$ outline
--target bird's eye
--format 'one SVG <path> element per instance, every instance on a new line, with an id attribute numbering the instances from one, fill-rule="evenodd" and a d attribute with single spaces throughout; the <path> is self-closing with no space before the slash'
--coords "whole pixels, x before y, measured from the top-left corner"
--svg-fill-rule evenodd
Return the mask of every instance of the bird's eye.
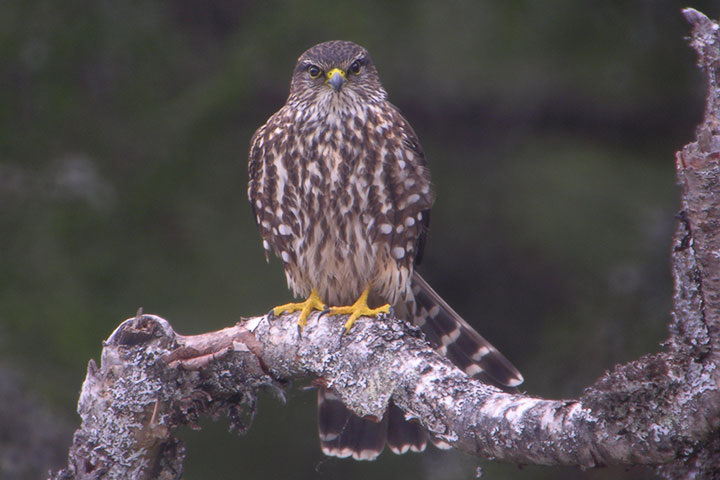
<path id="1" fill-rule="evenodd" d="M 353 74 L 355 74 L 359 73 L 361 66 L 361 64 L 359 60 L 356 60 L 356 61 L 352 63 L 349 69 L 349 72 Z"/>
<path id="2" fill-rule="evenodd" d="M 310 65 L 307 69 L 307 71 L 311 78 L 316 78 L 320 76 L 321 72 L 320 68 L 314 65 Z"/>

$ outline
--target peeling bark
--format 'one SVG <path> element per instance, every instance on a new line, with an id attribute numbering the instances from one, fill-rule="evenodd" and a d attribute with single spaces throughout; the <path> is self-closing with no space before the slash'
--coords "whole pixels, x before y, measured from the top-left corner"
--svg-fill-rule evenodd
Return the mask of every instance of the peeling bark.
<path id="1" fill-rule="evenodd" d="M 595 466 L 653 464 L 664 477 L 716 478 L 720 473 L 720 352 L 720 91 L 717 77 L 720 70 L 720 28 L 701 13 L 688 8 L 683 12 L 693 28 L 691 43 L 708 78 L 707 110 L 696 140 L 677 153 L 677 176 L 682 189 L 682 209 L 671 255 L 675 285 L 674 310 L 664 351 L 614 368 L 573 400 L 548 400 L 525 395 L 511 395 L 471 379 L 426 345 L 418 331 L 395 318 L 361 319 L 348 335 L 340 336 L 342 318 L 314 315 L 300 335 L 294 315 L 254 317 L 226 329 L 197 336 L 176 335 L 167 321 L 153 315 L 140 315 L 121 324 L 104 345 L 100 369 L 91 360 L 78 404 L 82 424 L 75 434 L 67 469 L 51 474 L 52 479 L 139 478 L 180 479 L 185 450 L 172 431 L 180 425 L 195 425 L 201 416 L 228 415 L 234 428 L 244 432 L 252 420 L 256 393 L 265 388 L 282 395 L 284 384 L 297 377 L 316 377 L 338 393 L 348 407 L 360 415 L 381 417 L 390 399 L 441 439 L 456 448 L 478 456 L 522 464 Z"/>

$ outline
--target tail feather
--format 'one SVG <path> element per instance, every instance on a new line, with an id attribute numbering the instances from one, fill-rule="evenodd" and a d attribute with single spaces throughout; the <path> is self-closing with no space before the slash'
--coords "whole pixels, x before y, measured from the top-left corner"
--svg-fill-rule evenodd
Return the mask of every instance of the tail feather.
<path id="1" fill-rule="evenodd" d="M 351 413 L 343 404 L 337 395 L 328 390 L 320 389 L 318 393 L 318 429 L 322 451 L 327 455 L 343 458 L 352 456 L 356 460 L 374 460 L 382 451 L 386 443 L 388 423 L 387 415 L 378 422 L 361 418 Z"/>
<path id="2" fill-rule="evenodd" d="M 416 304 L 414 323 L 420 327 L 433 347 L 448 358 L 457 366 L 465 371 L 468 375 L 506 389 L 511 390 L 523 382 L 523 378 L 519 371 L 492 345 L 476 331 L 439 296 L 416 271 L 412 280 L 412 289 Z"/>
<path id="3" fill-rule="evenodd" d="M 414 273 L 412 280 L 412 293 L 406 301 L 396 306 L 401 315 L 412 319 L 421 329 L 432 346 L 472 377 L 513 393 L 523 380 L 522 375 L 506 358 L 463 319 L 435 292 L 419 274 Z M 318 391 L 318 426 L 322 450 L 326 455 L 340 457 L 352 457 L 357 460 L 373 460 L 380 454 L 386 443 L 395 454 L 402 454 L 408 451 L 423 451 L 429 441 L 440 448 L 450 448 L 449 444 L 429 435 L 416 420 L 406 420 L 402 411 L 392 403 L 381 421 L 357 417 L 346 408 L 337 395 L 325 388 Z"/>
<path id="4" fill-rule="evenodd" d="M 396 454 L 403 454 L 408 451 L 421 452 L 425 450 L 427 443 L 427 432 L 416 420 L 406 420 L 403 411 L 394 405 L 390 405 L 388 413 L 388 428 L 387 443 L 390 449 Z"/>

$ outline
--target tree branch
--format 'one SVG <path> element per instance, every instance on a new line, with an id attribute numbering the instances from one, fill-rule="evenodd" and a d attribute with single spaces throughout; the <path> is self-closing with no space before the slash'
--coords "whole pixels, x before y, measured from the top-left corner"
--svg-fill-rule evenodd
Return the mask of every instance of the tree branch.
<path id="1" fill-rule="evenodd" d="M 707 110 L 696 140 L 677 153 L 677 172 L 682 191 L 682 208 L 672 254 L 675 288 L 673 317 L 664 351 L 614 368 L 573 400 L 547 400 L 530 396 L 507 394 L 471 379 L 428 346 L 416 329 L 395 318 L 361 319 L 348 335 L 341 336 L 342 318 L 314 315 L 300 335 L 294 315 L 254 317 L 220 331 L 193 336 L 179 336 L 163 318 L 142 314 L 121 324 L 105 343 L 100 369 L 91 359 L 78 406 L 83 425 L 76 431 L 67 469 L 50 475 L 55 479 L 118 478 L 180 478 L 185 449 L 172 433 L 180 425 L 195 425 L 201 416 L 228 415 L 232 426 L 243 432 L 250 426 L 257 390 L 270 389 L 282 397 L 283 387 L 292 379 L 309 376 L 334 389 L 356 414 L 381 418 L 391 398 L 410 417 L 417 418 L 429 431 L 456 448 L 478 456 L 525 464 L 595 466 L 618 464 L 662 465 L 658 471 L 669 478 L 692 474 L 709 477 L 720 469 L 718 430 L 720 426 L 720 388 L 718 346 L 720 342 L 720 102 L 718 79 L 720 64 L 718 25 L 697 11 L 688 8 L 683 12 L 694 29 L 691 43 L 708 78 Z"/>

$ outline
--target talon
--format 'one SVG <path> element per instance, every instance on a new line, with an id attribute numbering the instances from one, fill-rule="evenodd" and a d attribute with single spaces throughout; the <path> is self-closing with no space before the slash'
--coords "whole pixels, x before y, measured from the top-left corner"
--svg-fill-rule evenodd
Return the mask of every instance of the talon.
<path id="1" fill-rule="evenodd" d="M 354 314 L 350 316 L 350 317 L 344 325 L 344 333 L 348 333 L 354 324 L 358 317 L 358 316 Z"/>
<path id="2" fill-rule="evenodd" d="M 382 313 L 388 313 L 390 309 L 389 303 L 377 308 L 370 308 L 367 304 L 367 300 L 369 293 L 369 286 L 363 292 L 354 304 L 350 306 L 331 307 L 329 313 L 332 315 L 350 315 L 344 326 L 344 330 L 343 335 L 349 332 L 356 321 L 360 316 L 376 316 Z"/>
<path id="3" fill-rule="evenodd" d="M 292 313 L 297 311 L 301 312 L 299 316 L 297 324 L 300 332 L 306 325 L 309 315 L 315 310 L 323 311 L 327 310 L 327 306 L 325 304 L 320 298 L 315 289 L 313 289 L 309 297 L 304 302 L 294 303 L 289 303 L 275 307 L 272 312 L 276 317 L 285 312 Z"/>

